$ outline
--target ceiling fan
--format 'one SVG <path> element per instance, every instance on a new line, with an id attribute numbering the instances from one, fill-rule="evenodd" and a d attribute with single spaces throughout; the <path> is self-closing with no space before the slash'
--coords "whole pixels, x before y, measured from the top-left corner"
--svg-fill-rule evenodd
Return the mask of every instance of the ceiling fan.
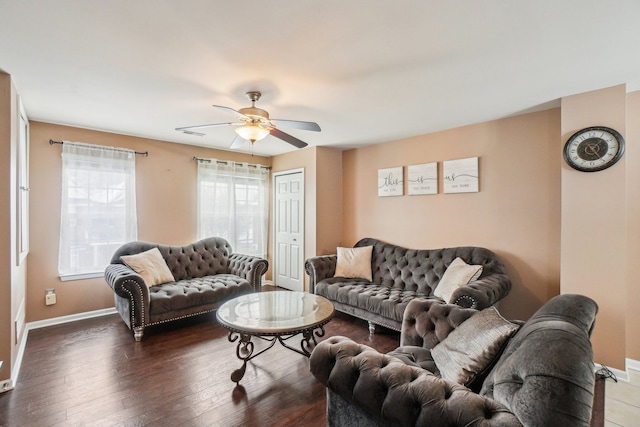
<path id="1" fill-rule="evenodd" d="M 298 148 L 307 147 L 307 143 L 291 135 L 280 130 L 279 127 L 289 128 L 319 132 L 321 130 L 318 124 L 314 122 L 274 119 L 269 119 L 269 113 L 262 109 L 255 107 L 255 103 L 261 98 L 261 92 L 257 91 L 250 91 L 245 93 L 251 102 L 251 107 L 242 108 L 238 110 L 229 107 L 217 105 L 212 106 L 232 113 L 238 116 L 238 122 L 217 123 L 183 127 L 174 129 L 189 134 L 201 136 L 205 134 L 195 131 L 197 130 L 211 127 L 226 126 L 238 126 L 235 130 L 238 135 L 234 139 L 229 148 L 236 149 L 242 146 L 247 139 L 253 144 L 254 142 L 262 139 L 269 135 L 276 137 Z"/>

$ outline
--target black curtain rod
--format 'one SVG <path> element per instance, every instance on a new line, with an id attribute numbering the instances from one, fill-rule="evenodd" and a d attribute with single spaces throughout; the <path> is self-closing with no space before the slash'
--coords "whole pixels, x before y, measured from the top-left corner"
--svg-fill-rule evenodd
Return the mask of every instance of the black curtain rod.
<path id="1" fill-rule="evenodd" d="M 236 165 L 244 165 L 244 163 L 238 162 L 233 162 L 221 160 L 215 160 L 217 163 L 222 164 L 228 164 L 233 163 Z M 247 164 L 248 167 L 254 167 L 259 168 L 257 167 L 263 168 L 269 170 L 271 169 L 271 167 L 262 165 L 251 164 Z M 206 159 L 195 157 L 194 155 L 193 160 L 202 162 L 206 162 L 208 163 L 212 162 L 212 159 Z"/>
<path id="2" fill-rule="evenodd" d="M 138 155 L 142 155 L 146 157 L 148 157 L 149 154 L 148 151 L 142 152 L 134 151 L 134 153 Z M 64 141 L 55 141 L 51 139 L 50 138 L 49 144 L 50 142 L 50 145 L 56 144 L 60 144 L 63 145 L 64 143 Z M 116 148 L 114 147 L 115 150 L 118 150 L 118 148 Z M 125 151 L 121 149 L 120 149 L 120 150 Z"/>

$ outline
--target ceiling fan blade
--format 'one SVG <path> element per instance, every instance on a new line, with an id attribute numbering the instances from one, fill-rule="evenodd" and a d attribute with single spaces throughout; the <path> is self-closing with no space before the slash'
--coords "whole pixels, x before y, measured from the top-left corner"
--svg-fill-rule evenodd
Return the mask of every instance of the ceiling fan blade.
<path id="1" fill-rule="evenodd" d="M 213 107 L 218 108 L 224 110 L 233 114 L 239 115 L 241 117 L 247 117 L 246 115 L 230 107 L 223 106 L 217 105 L 214 104 Z"/>
<path id="2" fill-rule="evenodd" d="M 175 128 L 176 131 L 182 131 L 198 129 L 221 126 L 226 126 L 242 124 L 243 123 L 234 123 L 228 122 L 230 123 L 222 123 L 208 124 L 192 126 L 182 127 Z"/>
<path id="3" fill-rule="evenodd" d="M 238 134 L 234 139 L 229 147 L 231 149 L 238 149 L 242 147 L 246 141 L 246 140 L 241 137 Z"/>
<path id="4" fill-rule="evenodd" d="M 305 148 L 308 144 L 304 142 L 293 136 L 283 132 L 276 128 L 272 128 L 270 131 L 270 134 L 298 148 Z"/>
<path id="5" fill-rule="evenodd" d="M 286 128 L 291 128 L 303 130 L 314 131 L 321 131 L 320 127 L 316 122 L 312 122 L 289 120 L 275 119 L 271 119 L 272 122 L 278 126 Z"/>
<path id="6" fill-rule="evenodd" d="M 190 135 L 196 136 L 200 136 L 201 137 L 206 135 L 205 133 L 189 130 L 182 130 L 183 133 Z"/>

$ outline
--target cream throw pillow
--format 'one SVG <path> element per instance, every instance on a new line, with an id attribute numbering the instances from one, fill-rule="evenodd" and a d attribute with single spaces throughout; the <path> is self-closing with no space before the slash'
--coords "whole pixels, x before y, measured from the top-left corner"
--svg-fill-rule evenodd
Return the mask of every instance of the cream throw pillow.
<path id="1" fill-rule="evenodd" d="M 159 284 L 176 281 L 157 247 L 152 249 L 135 255 L 121 256 L 122 261 L 136 272 L 142 276 L 146 285 L 149 287 Z"/>
<path id="2" fill-rule="evenodd" d="M 494 307 L 490 307 L 472 316 L 455 329 L 441 342 L 431 349 L 431 355 L 440 372 L 441 378 L 465 385 L 469 385 L 475 377 L 484 373 L 487 369 L 492 367 L 495 359 L 500 356 L 508 339 L 519 329 L 519 325 L 510 322 L 502 317 Z"/>
<path id="3" fill-rule="evenodd" d="M 451 303 L 450 299 L 454 291 L 459 287 L 467 284 L 471 281 L 478 279 L 482 272 L 483 268 L 481 265 L 467 265 L 461 258 L 457 257 L 449 266 L 445 271 L 439 283 L 434 291 L 434 295 L 442 299 L 447 303 Z"/>
<path id="4" fill-rule="evenodd" d="M 366 247 L 349 248 L 337 247 L 337 262 L 334 277 L 359 278 L 372 281 L 371 259 L 373 246 L 364 246 Z"/>

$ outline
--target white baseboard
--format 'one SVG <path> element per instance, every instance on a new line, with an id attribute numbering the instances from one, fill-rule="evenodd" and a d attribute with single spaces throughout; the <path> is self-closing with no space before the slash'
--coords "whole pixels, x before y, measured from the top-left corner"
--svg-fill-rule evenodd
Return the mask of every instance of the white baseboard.
<path id="1" fill-rule="evenodd" d="M 115 308 L 104 309 L 81 313 L 64 316 L 32 322 L 26 323 L 24 329 L 19 345 L 15 363 L 12 372 L 10 380 L 0 381 L 0 393 L 14 389 L 20 370 L 26 346 L 29 331 L 35 329 L 62 324 L 75 321 L 93 318 L 117 313 Z"/>
<path id="2" fill-rule="evenodd" d="M 38 329 L 40 328 L 62 324 L 75 321 L 108 315 L 117 313 L 115 307 L 113 308 L 104 309 L 81 313 L 64 316 L 32 322 L 28 322 L 26 325 L 26 330 Z"/>
<path id="3" fill-rule="evenodd" d="M 640 361 L 632 359 L 626 358 L 628 359 L 625 359 L 627 370 L 631 369 L 635 371 L 640 371 Z"/>
<path id="4" fill-rule="evenodd" d="M 607 366 L 608 369 L 615 375 L 617 380 L 623 381 L 625 382 L 629 382 L 629 370 L 640 371 L 640 361 L 632 359 L 626 358 L 625 361 L 625 371 L 621 370 Z M 602 365 L 596 362 L 595 365 L 595 369 L 596 371 L 600 369 Z"/>
<path id="5" fill-rule="evenodd" d="M 11 379 L 9 380 L 9 384 L 4 383 L 2 391 L 12 390 L 17 382 L 18 377 L 20 370 L 22 362 L 27 341 L 28 331 L 26 323 L 19 343 L 18 350 L 16 357 L 16 361 L 12 373 Z"/>
<path id="6" fill-rule="evenodd" d="M 624 371 L 614 368 L 608 367 L 607 365 L 607 369 L 609 369 L 615 376 L 617 380 L 619 380 L 627 382 L 629 381 L 629 376 L 626 370 Z M 596 365 L 596 371 L 598 370 L 600 365 Z"/>
<path id="7" fill-rule="evenodd" d="M 25 299 L 21 303 L 14 321 L 14 333 L 17 341 L 18 349 L 16 356 L 16 362 L 12 371 L 13 375 L 8 380 L 0 381 L 0 393 L 2 393 L 14 389 L 17 379 L 25 349 L 27 339 L 27 335 L 25 319 Z"/>

